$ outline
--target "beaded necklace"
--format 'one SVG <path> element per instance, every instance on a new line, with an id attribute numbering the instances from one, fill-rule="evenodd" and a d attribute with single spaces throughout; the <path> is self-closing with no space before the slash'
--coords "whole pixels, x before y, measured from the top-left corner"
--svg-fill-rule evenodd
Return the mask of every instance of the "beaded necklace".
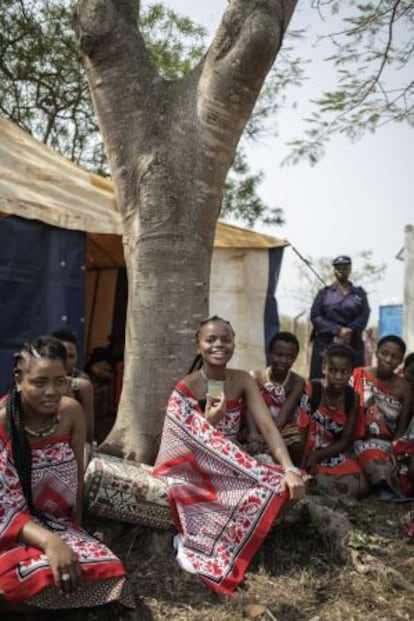
<path id="1" fill-rule="evenodd" d="M 38 430 L 32 429 L 24 424 L 24 429 L 27 434 L 32 437 L 37 438 L 42 438 L 51 435 L 55 432 L 57 427 L 59 423 L 60 418 L 59 414 L 56 414 L 51 422 L 46 426 Z"/>
<path id="2" fill-rule="evenodd" d="M 268 383 L 272 384 L 275 389 L 275 392 L 277 395 L 281 395 L 285 393 L 285 387 L 287 384 L 290 378 L 291 370 L 289 369 L 285 378 L 282 382 L 278 382 L 271 377 L 271 370 L 272 372 L 271 366 L 267 367 L 265 373 L 265 377 Z"/>

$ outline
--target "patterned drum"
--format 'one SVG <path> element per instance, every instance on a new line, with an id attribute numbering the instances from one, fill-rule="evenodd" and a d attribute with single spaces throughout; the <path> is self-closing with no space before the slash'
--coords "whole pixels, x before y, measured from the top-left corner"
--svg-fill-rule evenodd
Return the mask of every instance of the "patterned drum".
<path id="1" fill-rule="evenodd" d="M 162 477 L 152 475 L 152 466 L 136 463 L 117 457 L 98 453 L 89 462 L 85 475 L 85 509 L 89 515 L 106 518 L 163 529 L 168 529 L 172 527 L 173 523 L 168 502 L 168 491 L 166 482 Z"/>

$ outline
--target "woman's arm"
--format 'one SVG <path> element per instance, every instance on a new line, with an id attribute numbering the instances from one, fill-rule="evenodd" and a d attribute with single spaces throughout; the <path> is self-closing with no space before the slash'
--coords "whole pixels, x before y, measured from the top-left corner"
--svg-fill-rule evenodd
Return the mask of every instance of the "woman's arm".
<path id="1" fill-rule="evenodd" d="M 354 401 L 351 409 L 347 417 L 347 421 L 344 429 L 337 440 L 327 447 L 315 450 L 306 461 L 306 466 L 311 466 L 320 462 L 324 459 L 334 456 L 341 452 L 345 451 L 350 447 L 358 419 L 359 411 L 359 396 L 354 390 Z"/>
<path id="2" fill-rule="evenodd" d="M 242 375 L 244 397 L 246 402 L 246 405 L 262 435 L 264 436 L 274 459 L 285 468 L 285 480 L 290 492 L 290 498 L 301 498 L 305 492 L 304 485 L 298 469 L 294 466 L 280 433 L 273 422 L 267 407 L 256 383 L 250 375 L 246 372 L 240 372 Z"/>
<path id="3" fill-rule="evenodd" d="M 61 589 L 63 593 L 71 593 L 78 587 L 81 579 L 81 569 L 75 554 L 70 546 L 65 543 L 56 533 L 52 532 L 36 523 L 32 521 L 28 521 L 22 528 L 18 536 L 19 541 L 29 546 L 32 546 L 43 551 L 48 559 L 53 575 L 55 584 L 57 588 Z M 65 576 L 69 576 L 66 580 Z"/>
<path id="4" fill-rule="evenodd" d="M 94 395 L 93 386 L 90 380 L 79 378 L 79 389 L 81 402 L 84 412 L 86 424 L 86 441 L 92 444 L 94 440 Z"/>
<path id="5" fill-rule="evenodd" d="M 301 377 L 295 374 L 295 381 L 294 385 L 285 402 L 280 409 L 280 410 L 275 422 L 279 430 L 282 430 L 293 413 L 299 404 L 304 390 L 305 384 L 305 380 Z"/>
<path id="6" fill-rule="evenodd" d="M 367 326 L 370 314 L 370 307 L 369 307 L 367 295 L 364 289 L 358 286 L 356 293 L 361 299 L 361 306 L 360 310 L 358 314 L 348 325 L 351 329 L 361 333 Z"/>
<path id="7" fill-rule="evenodd" d="M 407 428 L 410 421 L 411 414 L 412 402 L 411 388 L 409 384 L 406 379 L 400 377 L 396 377 L 399 384 L 399 391 L 401 395 L 402 406 L 401 413 L 398 420 L 397 427 L 394 438 L 394 441 L 398 439 L 403 435 Z"/>
<path id="8" fill-rule="evenodd" d="M 83 482 L 85 465 L 84 462 L 84 453 L 86 438 L 86 426 L 84 413 L 81 405 L 73 400 L 65 406 L 67 415 L 71 417 L 71 444 L 76 460 L 78 473 L 77 488 L 77 498 L 76 505 L 73 511 L 72 516 L 75 522 L 81 524 L 83 505 Z"/>
<path id="9" fill-rule="evenodd" d="M 341 328 L 340 324 L 326 317 L 324 310 L 324 299 L 327 288 L 320 290 L 316 296 L 311 307 L 310 318 L 312 324 L 315 330 L 318 334 L 334 335 L 338 334 Z"/>

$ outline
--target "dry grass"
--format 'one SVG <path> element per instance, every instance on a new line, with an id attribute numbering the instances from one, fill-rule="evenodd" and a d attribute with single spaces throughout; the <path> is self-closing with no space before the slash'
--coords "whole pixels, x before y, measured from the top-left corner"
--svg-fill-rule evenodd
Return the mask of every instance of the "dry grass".
<path id="1" fill-rule="evenodd" d="M 107 525 L 105 532 L 111 533 L 112 547 L 125 561 L 137 598 L 138 610 L 125 616 L 114 610 L 95 611 L 79 617 L 88 621 L 127 619 L 134 621 L 240 621 L 249 617 L 261 621 L 396 621 L 414 619 L 414 544 L 403 535 L 400 524 L 400 517 L 414 505 L 382 503 L 367 500 L 358 504 L 328 500 L 321 502 L 310 501 L 292 508 L 271 533 L 251 565 L 243 583 L 232 597 L 217 595 L 194 576 L 185 573 L 176 565 L 171 545 L 171 532 L 152 533 L 148 528 Z M 64 621 L 61 613 L 56 619 Z M 69 618 L 76 621 L 76 616 L 72 614 Z"/>

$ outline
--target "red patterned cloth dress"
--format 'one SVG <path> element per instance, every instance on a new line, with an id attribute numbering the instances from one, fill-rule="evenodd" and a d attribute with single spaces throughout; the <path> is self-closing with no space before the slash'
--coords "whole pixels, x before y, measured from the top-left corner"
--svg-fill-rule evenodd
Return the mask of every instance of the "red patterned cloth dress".
<path id="1" fill-rule="evenodd" d="M 299 419 L 299 428 L 307 434 L 304 446 L 304 457 L 308 457 L 315 451 L 329 447 L 338 440 L 345 429 L 347 423 L 348 415 L 344 409 L 333 409 L 320 405 L 312 412 L 312 382 L 306 382 L 306 394 L 302 400 Z M 361 467 L 346 452 L 339 452 L 322 460 L 316 465 L 312 475 L 314 475 L 314 490 L 323 493 L 332 493 L 347 494 L 356 498 L 363 494 L 363 477 Z"/>
<path id="2" fill-rule="evenodd" d="M 287 397 L 284 384 L 278 384 L 268 380 L 262 384 L 258 383 L 259 389 L 269 410 L 273 420 L 276 421 L 282 407 L 286 401 Z M 298 425 L 299 415 L 299 407 L 296 407 L 292 413 L 281 431 L 282 436 L 285 443 L 288 446 L 300 441 L 300 434 Z"/>
<path id="3" fill-rule="evenodd" d="M 316 450 L 326 448 L 333 444 L 340 436 L 343 432 L 346 426 L 348 416 L 344 409 L 338 409 L 332 410 L 325 406 L 319 405 L 313 413 L 311 410 L 311 383 L 308 382 L 306 388 L 309 399 L 304 399 L 301 408 L 299 425 L 302 430 L 307 430 L 307 434 L 304 449 L 304 455 L 307 457 Z M 358 473 L 362 472 L 357 463 L 345 453 L 339 453 L 321 461 L 316 467 L 315 472 L 330 475 L 341 475 Z"/>
<path id="4" fill-rule="evenodd" d="M 197 400 L 183 383 L 179 381 L 169 400 L 163 431 L 161 445 L 153 473 L 167 478 L 169 499 L 176 526 L 180 533 L 182 542 L 181 553 L 186 562 L 199 577 L 215 590 L 229 595 L 242 580 L 249 563 L 266 536 L 288 495 L 288 491 L 282 491 L 282 467 L 270 466 L 260 463 L 243 451 L 235 441 L 239 430 L 242 407 L 241 401 L 227 401 L 227 415 L 216 427 L 212 426 L 204 417 Z"/>
<path id="5" fill-rule="evenodd" d="M 0 426 L 0 590 L 7 601 L 52 609 L 93 607 L 117 600 L 128 606 L 134 606 L 125 583 L 125 570 L 120 560 L 103 544 L 91 536 L 72 521 L 70 515 L 76 501 L 77 483 L 77 464 L 67 436 L 43 438 L 32 444 L 32 487 L 34 507 L 42 518 L 42 522 L 29 513 L 13 458 L 11 446 L 4 429 Z M 31 520 L 58 534 L 76 553 L 82 570 L 82 584 L 72 595 L 64 595 L 55 587 L 52 572 L 43 550 L 18 542 L 18 535 L 24 525 Z"/>
<path id="6" fill-rule="evenodd" d="M 413 493 L 412 484 L 407 480 L 405 462 L 406 456 L 414 455 L 414 443 L 412 437 L 408 437 L 407 433 L 395 443 L 394 437 L 402 407 L 401 401 L 390 393 L 389 388 L 364 368 L 360 367 L 354 370 L 352 381 L 355 390 L 359 393 L 361 407 L 358 427 L 354 444 L 354 451 L 358 461 L 372 484 L 385 480 L 394 486 L 397 485 L 403 493 L 409 494 Z"/>

